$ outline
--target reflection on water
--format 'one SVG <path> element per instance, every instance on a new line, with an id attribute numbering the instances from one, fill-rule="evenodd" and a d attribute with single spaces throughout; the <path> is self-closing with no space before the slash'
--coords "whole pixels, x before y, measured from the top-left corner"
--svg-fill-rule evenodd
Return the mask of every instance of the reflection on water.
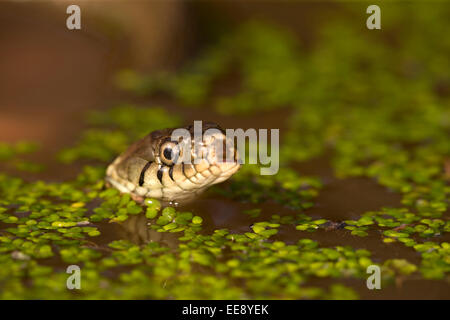
<path id="1" fill-rule="evenodd" d="M 132 216 L 125 221 L 119 224 L 119 231 L 121 238 L 128 240 L 138 245 L 145 244 L 151 242 L 158 242 L 171 248 L 175 248 L 179 245 L 177 240 L 179 234 L 175 233 L 163 232 L 158 232 L 150 228 L 151 222 L 143 214 Z"/>

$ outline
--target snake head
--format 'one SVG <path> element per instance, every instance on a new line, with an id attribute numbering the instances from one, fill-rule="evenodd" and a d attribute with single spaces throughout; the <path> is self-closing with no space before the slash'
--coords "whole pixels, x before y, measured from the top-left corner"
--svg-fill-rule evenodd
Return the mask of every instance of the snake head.
<path id="1" fill-rule="evenodd" d="M 153 132 L 133 145 L 113 162 L 107 170 L 107 180 L 114 186 L 123 192 L 127 192 L 143 197 L 149 197 L 161 199 L 167 201 L 176 201 L 189 199 L 202 192 L 212 185 L 225 181 L 240 169 L 240 162 L 237 150 L 232 139 L 227 139 L 225 131 L 213 122 L 203 122 L 200 131 L 192 125 L 187 127 L 181 128 L 166 129 Z"/>

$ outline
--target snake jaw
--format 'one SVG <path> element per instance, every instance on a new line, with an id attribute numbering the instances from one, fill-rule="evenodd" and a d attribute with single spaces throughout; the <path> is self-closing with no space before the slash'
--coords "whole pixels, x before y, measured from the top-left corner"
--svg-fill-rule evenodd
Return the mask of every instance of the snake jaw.
<path id="1" fill-rule="evenodd" d="M 172 143 L 177 145 L 179 153 L 175 160 L 172 156 L 167 159 L 168 153 L 161 149 L 171 139 L 170 134 L 174 129 L 167 129 L 153 132 L 131 146 L 108 166 L 106 174 L 106 182 L 123 193 L 129 193 L 137 199 L 148 197 L 168 201 L 190 200 L 213 185 L 225 181 L 240 169 L 237 151 L 227 140 L 221 128 L 215 125 L 219 130 L 209 134 L 203 134 L 202 140 L 196 142 L 192 135 L 192 127 L 187 127 L 191 132 L 191 144 L 180 140 Z M 182 146 L 190 146 L 190 151 L 184 154 L 185 150 Z M 215 127 L 210 123 L 208 129 Z M 188 159 L 182 157 L 187 155 Z"/>

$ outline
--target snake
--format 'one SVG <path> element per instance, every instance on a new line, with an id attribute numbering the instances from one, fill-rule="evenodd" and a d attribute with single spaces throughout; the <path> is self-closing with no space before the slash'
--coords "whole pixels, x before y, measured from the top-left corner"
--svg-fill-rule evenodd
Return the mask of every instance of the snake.
<path id="1" fill-rule="evenodd" d="M 128 193 L 135 200 L 140 202 L 147 198 L 151 198 L 167 202 L 179 203 L 181 201 L 190 201 L 213 185 L 225 181 L 240 169 L 239 156 L 237 150 L 227 137 L 224 130 L 214 122 L 203 122 L 200 140 L 195 138 L 193 125 L 182 127 L 189 135 L 185 138 L 173 139 L 172 135 L 177 128 L 170 128 L 154 131 L 132 144 L 107 167 L 105 180 L 108 186 L 116 188 L 122 193 Z M 232 156 L 224 161 L 224 155 L 232 153 Z M 217 152 L 217 146 L 223 146 L 222 152 Z M 215 129 L 208 135 L 209 129 Z"/>

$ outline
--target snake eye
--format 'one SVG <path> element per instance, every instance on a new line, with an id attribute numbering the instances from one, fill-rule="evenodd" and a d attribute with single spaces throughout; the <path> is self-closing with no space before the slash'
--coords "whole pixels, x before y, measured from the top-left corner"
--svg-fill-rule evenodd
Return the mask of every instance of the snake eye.
<path id="1" fill-rule="evenodd" d="M 166 142 L 161 146 L 160 150 L 160 157 L 164 164 L 171 166 L 172 165 L 177 161 L 179 154 L 179 149 L 177 144 L 173 142 Z"/>

